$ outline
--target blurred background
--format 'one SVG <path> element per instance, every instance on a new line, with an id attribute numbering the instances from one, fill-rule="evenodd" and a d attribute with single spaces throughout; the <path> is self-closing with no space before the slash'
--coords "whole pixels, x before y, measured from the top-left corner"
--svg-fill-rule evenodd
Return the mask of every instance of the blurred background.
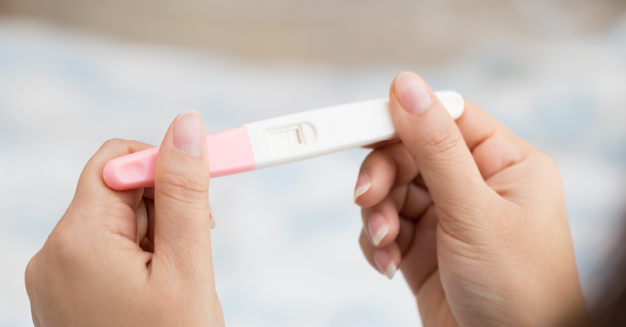
<path id="1" fill-rule="evenodd" d="M 562 171 L 578 266 L 587 300 L 591 304 L 612 260 L 611 250 L 620 234 L 626 188 L 626 2 L 615 0 L 442 0 L 438 1 L 272 0 L 178 0 L 0 0 L 0 326 L 32 326 L 22 275 L 28 260 L 37 252 L 69 204 L 82 167 L 103 142 L 114 137 L 159 144 L 170 122 L 182 111 L 193 107 L 202 113 L 209 133 L 266 118 L 332 105 L 386 96 L 393 77 L 404 70 L 418 71 L 435 90 L 455 89 L 557 160 Z M 391 282 L 368 265 L 356 243 L 361 227 L 360 211 L 351 201 L 359 166 L 368 150 L 356 149 L 298 163 L 212 180 L 210 201 L 218 224 L 212 238 L 218 290 L 229 326 L 420 326 L 415 302 L 400 273 Z"/>

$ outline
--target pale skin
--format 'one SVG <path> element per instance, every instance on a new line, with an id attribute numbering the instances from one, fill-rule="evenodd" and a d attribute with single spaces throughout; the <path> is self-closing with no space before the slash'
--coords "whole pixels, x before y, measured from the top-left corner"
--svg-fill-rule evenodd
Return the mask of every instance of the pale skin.
<path id="1" fill-rule="evenodd" d="M 180 115 L 168 130 L 160 148 L 155 175 L 155 187 L 119 192 L 108 189 L 102 178 L 103 167 L 110 159 L 152 147 L 135 141 L 114 140 L 106 142 L 87 164 L 80 178 L 74 199 L 43 247 L 31 260 L 26 271 L 26 285 L 35 326 L 224 326 L 224 319 L 220 303 L 215 290 L 211 252 L 211 212 L 208 202 L 209 168 L 202 120 L 198 113 L 190 112 Z"/>
<path id="2" fill-rule="evenodd" d="M 420 76 L 407 72 L 395 78 L 390 91 L 390 104 L 393 118 L 401 142 L 377 148 L 367 157 L 362 165 L 355 192 L 355 202 L 362 207 L 363 227 L 360 243 L 366 258 L 380 272 L 392 277 L 396 267 L 400 268 L 417 300 L 418 309 L 424 326 L 556 326 L 575 318 L 575 323 L 586 324 L 589 318 L 579 282 L 559 171 L 552 158 L 519 138 L 469 101 L 462 116 L 455 123 Z"/>
<path id="3" fill-rule="evenodd" d="M 361 206 L 364 224 L 360 243 L 367 260 L 379 271 L 391 278 L 399 266 L 417 300 L 417 304 L 424 326 L 556 326 L 574 315 L 587 320 L 587 313 L 576 269 L 561 181 L 557 166 L 548 156 L 517 137 L 477 107 L 467 101 L 464 115 L 455 123 L 423 81 L 414 73 L 403 73 L 393 81 L 390 93 L 391 111 L 400 140 L 378 145 L 363 163 L 355 192 L 355 202 Z M 104 165 L 111 159 L 148 148 L 147 144 L 132 141 L 114 140 L 105 143 L 87 164 L 80 178 L 74 199 L 43 247 L 32 259 L 26 270 L 26 285 L 35 326 L 224 326 L 224 318 L 215 287 L 211 254 L 211 227 L 214 223 L 208 202 L 209 170 L 202 119 L 197 112 L 186 112 L 177 117 L 168 130 L 160 149 L 155 176 L 155 187 L 120 192 L 109 189 L 101 178 Z"/>

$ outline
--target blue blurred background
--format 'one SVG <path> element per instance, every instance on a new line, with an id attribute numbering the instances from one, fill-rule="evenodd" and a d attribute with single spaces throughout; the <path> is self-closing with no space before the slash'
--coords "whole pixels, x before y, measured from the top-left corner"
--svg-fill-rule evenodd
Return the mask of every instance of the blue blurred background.
<path id="1" fill-rule="evenodd" d="M 203 114 L 208 133 L 267 118 L 332 105 L 386 96 L 393 77 L 404 70 L 418 71 L 435 90 L 455 89 L 557 160 L 562 171 L 578 266 L 587 300 L 593 303 L 619 233 L 626 194 L 626 6 L 622 1 L 496 0 L 394 1 L 332 1 L 274 0 L 261 2 L 243 1 L 192 1 L 0 0 L 0 326 L 31 326 L 30 309 L 22 276 L 28 260 L 38 251 L 72 199 L 77 179 L 85 163 L 106 139 L 127 138 L 158 145 L 168 125 L 179 112 L 193 107 Z M 361 226 L 360 212 L 351 199 L 360 163 L 369 151 L 356 149 L 298 163 L 212 180 L 210 202 L 216 218 L 213 245 L 218 290 L 229 326 L 420 326 L 415 302 L 400 273 L 391 282 L 371 268 L 361 255 L 357 240 Z"/>

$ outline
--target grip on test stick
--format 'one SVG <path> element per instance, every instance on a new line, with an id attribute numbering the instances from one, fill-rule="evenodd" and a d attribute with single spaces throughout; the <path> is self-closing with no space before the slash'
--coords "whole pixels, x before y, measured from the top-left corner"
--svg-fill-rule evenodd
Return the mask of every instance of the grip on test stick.
<path id="1" fill-rule="evenodd" d="M 246 127 L 239 127 L 205 135 L 208 153 L 211 177 L 216 177 L 250 171 L 254 169 L 255 164 Z M 107 163 L 103 172 L 103 178 L 107 186 L 117 191 L 154 186 L 154 177 L 159 147 L 149 149 L 123 156 L 112 160 Z"/>

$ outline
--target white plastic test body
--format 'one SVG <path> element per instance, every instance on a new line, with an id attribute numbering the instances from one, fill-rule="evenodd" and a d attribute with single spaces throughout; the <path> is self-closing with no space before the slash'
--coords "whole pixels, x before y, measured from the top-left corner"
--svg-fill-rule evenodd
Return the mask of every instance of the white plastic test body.
<path id="1" fill-rule="evenodd" d="M 242 125 L 247 130 L 255 162 L 255 169 L 260 169 L 311 158 L 347 149 L 369 145 L 381 141 L 392 139 L 397 136 L 390 113 L 389 100 L 385 98 L 336 106 L 303 112 Z M 454 119 L 459 118 L 464 109 L 463 99 L 458 93 L 450 91 L 444 91 L 435 93 Z"/>
<path id="2" fill-rule="evenodd" d="M 275 166 L 319 156 L 356 147 L 364 146 L 397 137 L 390 112 L 389 99 L 385 98 L 336 106 L 303 112 L 247 124 L 228 130 L 207 134 L 207 145 L 211 177 L 216 177 Z M 121 190 L 153 186 L 158 147 L 156 147 L 111 160 L 105 167 L 103 177 L 108 186 L 117 190 Z M 464 112 L 464 101 L 460 94 L 452 91 L 442 91 L 435 94 L 453 118 L 457 119 Z"/>

